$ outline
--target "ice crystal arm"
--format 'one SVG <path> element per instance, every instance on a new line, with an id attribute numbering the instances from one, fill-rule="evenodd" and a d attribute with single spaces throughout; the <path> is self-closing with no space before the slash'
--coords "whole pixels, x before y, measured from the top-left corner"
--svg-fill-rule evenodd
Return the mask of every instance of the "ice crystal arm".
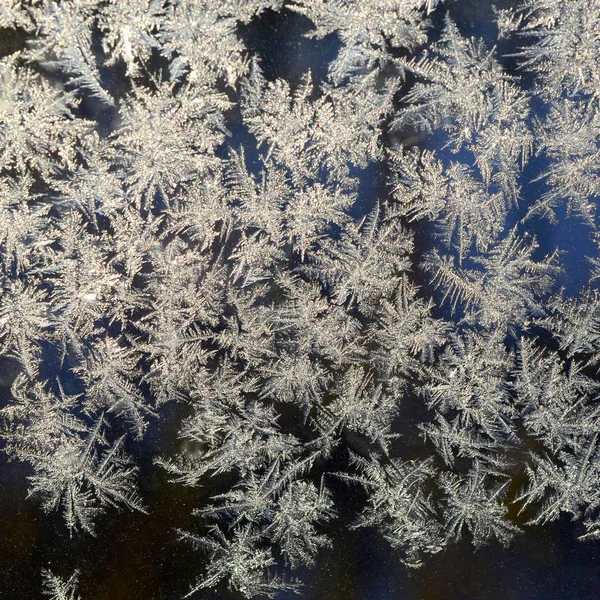
<path id="1" fill-rule="evenodd" d="M 442 346 L 448 332 L 448 325 L 440 319 L 434 319 L 430 317 L 431 304 L 418 297 L 418 288 L 412 284 L 407 275 L 403 275 L 397 290 L 391 300 L 382 300 L 376 326 L 372 327 L 370 334 L 380 348 L 376 355 L 386 375 L 401 374 L 417 371 L 433 360 L 435 350 Z"/>
<path id="2" fill-rule="evenodd" d="M 565 511 L 575 519 L 591 516 L 600 505 L 599 481 L 600 475 L 598 456 L 597 431 L 592 437 L 586 438 L 575 453 L 561 451 L 557 461 L 540 457 L 535 460 L 533 466 L 528 469 L 529 483 L 520 498 L 524 503 L 524 509 L 532 503 L 543 501 L 542 505 L 535 513 L 532 523 L 544 523 L 555 520 Z M 588 525 L 595 527 L 592 522 L 588 520 Z"/>
<path id="3" fill-rule="evenodd" d="M 36 473 L 30 477 L 30 495 L 41 497 L 45 511 L 49 512 L 61 509 L 66 523 L 71 532 L 81 529 L 94 535 L 94 519 L 108 507 L 125 506 L 131 509 L 145 510 L 136 492 L 137 468 L 133 466 L 122 450 L 123 438 L 110 445 L 103 434 L 104 422 L 102 416 L 85 437 L 73 436 L 65 438 L 52 453 L 42 457 L 35 465 Z"/>
<path id="4" fill-rule="evenodd" d="M 598 350 L 600 346 L 600 299 L 598 291 L 587 289 L 578 298 L 565 298 L 559 295 L 550 301 L 550 316 L 543 321 L 543 325 L 552 332 L 559 342 L 561 350 L 566 352 L 568 358 L 579 356 L 595 365 L 598 359 Z"/>
<path id="5" fill-rule="evenodd" d="M 210 557 L 209 565 L 205 578 L 196 583 L 186 597 L 192 596 L 201 589 L 214 587 L 220 580 L 227 579 L 229 588 L 238 592 L 245 598 L 251 598 L 260 595 L 273 599 L 277 593 L 296 589 L 294 584 L 285 582 L 280 576 L 269 574 L 269 570 L 276 564 L 275 559 L 270 551 L 260 547 L 261 535 L 254 527 L 246 526 L 234 530 L 231 535 L 231 540 L 219 527 L 214 527 L 209 536 L 201 538 L 182 532 L 181 536 L 207 552 Z"/>
<path id="6" fill-rule="evenodd" d="M 517 181 L 521 164 L 526 163 L 532 150 L 533 138 L 527 119 L 529 109 L 527 96 L 506 76 L 493 54 L 474 38 L 464 39 L 453 21 L 447 18 L 441 40 L 433 46 L 433 52 L 426 51 L 420 59 L 408 61 L 405 66 L 420 79 L 404 98 L 409 105 L 400 111 L 394 125 L 400 129 L 407 127 L 429 131 L 441 129 L 447 133 L 448 143 L 456 154 L 465 149 L 472 153 L 484 183 L 497 185 L 513 202 L 518 196 Z"/>
<path id="7" fill-rule="evenodd" d="M 457 162 L 446 166 L 430 151 L 424 151 L 420 156 L 413 152 L 409 154 L 397 153 L 391 157 L 399 166 L 395 179 L 396 187 L 395 194 L 396 208 L 400 214 L 405 215 L 411 220 L 426 218 L 434 222 L 441 239 L 447 247 L 455 249 L 460 261 L 470 254 L 473 246 L 480 251 L 486 249 L 496 238 L 502 230 L 504 218 L 511 206 L 504 194 L 491 191 L 467 164 Z"/>
<path id="8" fill-rule="evenodd" d="M 45 0 L 32 10 L 36 29 L 39 34 L 32 41 L 26 56 L 31 60 L 37 62 L 47 69 L 61 73 L 66 76 L 71 87 L 84 89 L 95 99 L 107 106 L 114 106 L 114 99 L 102 83 L 95 55 L 92 49 L 92 29 L 95 20 L 94 11 L 98 2 L 94 0 L 85 0 L 75 3 L 63 1 L 53 2 Z"/>
<path id="9" fill-rule="evenodd" d="M 274 510 L 273 523 L 266 529 L 272 537 L 273 543 L 277 544 L 293 568 L 301 564 L 313 564 L 317 551 L 321 547 L 331 545 L 330 540 L 324 535 L 317 532 L 314 526 L 320 521 L 329 519 L 333 513 L 333 501 L 326 489 L 318 490 L 311 483 L 303 481 L 294 481 L 287 487 L 278 500 Z"/>
<path id="10" fill-rule="evenodd" d="M 496 485 L 490 488 L 486 487 L 486 480 L 485 473 L 477 464 L 465 478 L 449 473 L 442 475 L 442 485 L 446 494 L 445 507 L 446 535 L 451 538 L 459 538 L 464 528 L 468 529 L 472 537 L 472 542 L 476 546 L 486 543 L 493 537 L 506 546 L 518 529 L 506 518 L 507 506 L 503 504 L 503 496 L 506 490 L 507 483 Z"/>
<path id="11" fill-rule="evenodd" d="M 582 0 L 565 3 L 558 0 L 527 0 L 518 12 L 523 17 L 519 27 L 526 42 L 519 53 L 522 67 L 537 74 L 540 78 L 539 93 L 549 99 L 563 98 L 565 93 L 570 96 L 589 95 L 597 102 L 600 78 L 597 33 L 600 20 L 600 7 L 595 3 L 588 3 Z"/>
<path id="12" fill-rule="evenodd" d="M 29 67 L 24 65 L 23 54 L 14 54 L 0 59 L 0 167 L 3 172 L 14 169 L 21 173 L 39 174 L 47 180 L 52 173 L 67 168 L 74 168 L 78 157 L 79 142 L 91 129 L 91 122 L 81 119 L 75 119 L 74 113 L 78 103 L 75 93 L 63 93 L 53 87 Z"/>
<path id="13" fill-rule="evenodd" d="M 142 87 L 136 87 L 132 96 L 125 100 L 121 109 L 121 125 L 114 135 L 114 150 L 119 161 L 125 161 L 125 183 L 140 205 L 144 206 L 152 203 L 155 193 L 159 192 L 161 201 L 168 204 L 170 199 L 179 188 L 196 180 L 208 171 L 216 163 L 213 154 L 214 149 L 223 139 L 222 111 L 229 106 L 224 95 L 212 91 L 203 93 L 200 87 L 187 87 L 176 92 L 174 84 L 160 83 L 154 90 Z"/>
<path id="14" fill-rule="evenodd" d="M 309 73 L 296 89 L 291 89 L 288 83 L 281 79 L 269 84 L 255 65 L 244 83 L 243 107 L 245 121 L 258 140 L 279 163 L 290 169 L 295 182 L 310 180 L 319 181 L 323 169 L 343 187 L 353 187 L 353 179 L 349 177 L 349 165 L 366 166 L 370 160 L 379 156 L 378 127 L 380 121 L 389 109 L 393 91 L 389 89 L 375 90 L 368 86 L 350 93 L 325 86 L 323 94 L 312 102 L 307 100 L 315 94 L 315 86 Z"/>
<path id="15" fill-rule="evenodd" d="M 583 366 L 574 361 L 567 363 L 556 353 L 544 353 L 533 341 L 521 339 L 517 349 L 517 362 L 512 387 L 522 411 L 522 421 L 529 432 L 544 442 L 545 446 L 553 453 L 566 448 L 578 448 L 580 437 L 593 434 L 596 430 L 598 418 L 596 405 L 587 401 L 596 398 L 599 385 L 583 373 Z"/>
<path id="16" fill-rule="evenodd" d="M 435 474 L 430 460 L 404 463 L 400 461 L 387 459 L 377 460 L 373 457 L 366 459 L 355 457 L 360 470 L 358 475 L 339 474 L 346 481 L 364 486 L 369 494 L 368 505 L 360 516 L 356 526 L 363 527 L 377 527 L 388 541 L 400 552 L 403 562 L 411 566 L 418 566 L 426 555 L 438 552 L 442 547 L 442 538 L 436 519 L 432 518 L 435 513 L 429 498 L 424 493 L 425 482 Z"/>
<path id="17" fill-rule="evenodd" d="M 487 254 L 473 258 L 473 262 L 480 265 L 480 269 L 457 268 L 451 256 L 441 256 L 435 250 L 425 258 L 424 268 L 433 274 L 433 281 L 444 290 L 445 296 L 451 300 L 453 308 L 460 302 L 466 308 L 468 321 L 475 318 L 485 327 L 496 326 L 506 327 L 516 323 L 525 324 L 530 317 L 543 314 L 541 300 L 550 290 L 556 276 L 560 273 L 556 253 L 545 257 L 539 261 L 533 260 L 533 254 L 537 247 L 535 239 L 529 240 L 519 238 L 514 230 L 492 247 Z"/>
<path id="18" fill-rule="evenodd" d="M 77 592 L 78 578 L 79 573 L 76 571 L 66 580 L 56 575 L 49 570 L 42 570 L 42 575 L 44 579 L 44 594 L 50 597 L 50 600 L 82 600 Z"/>
<path id="19" fill-rule="evenodd" d="M 102 40 L 103 50 L 109 58 L 104 64 L 111 66 L 121 61 L 125 62 L 128 76 L 133 77 L 140 76 L 153 51 L 160 49 L 160 44 L 157 38 L 165 12 L 166 3 L 162 0 L 126 0 L 118 4 L 112 3 L 101 4 L 98 22 L 99 29 L 105 34 Z"/>
<path id="20" fill-rule="evenodd" d="M 422 389 L 430 407 L 435 408 L 443 414 L 456 416 L 465 429 L 484 436 L 488 440 L 492 449 L 499 443 L 506 443 L 511 434 L 510 422 L 513 416 L 513 411 L 508 398 L 505 382 L 511 363 L 509 355 L 502 346 L 500 333 L 482 334 L 467 330 L 462 336 L 453 335 L 444 351 L 427 373 L 426 382 Z"/>
<path id="21" fill-rule="evenodd" d="M 248 63 L 243 44 L 236 31 L 238 22 L 246 23 L 267 8 L 276 9 L 281 7 L 283 0 L 178 0 L 169 7 L 166 19 L 159 34 L 163 53 L 170 58 L 174 57 L 172 68 L 172 76 L 176 77 L 185 72 L 189 80 L 193 82 L 209 81 L 213 84 L 216 77 L 224 79 L 229 85 L 234 86 L 242 75 L 246 74 Z"/>
<path id="22" fill-rule="evenodd" d="M 414 48 L 424 41 L 427 21 L 422 17 L 434 10 L 439 1 L 433 0 L 388 1 L 384 0 L 371 1 L 363 0 L 294 0 L 291 4 L 291 8 L 307 16 L 314 23 L 314 30 L 308 34 L 321 39 L 334 33 L 339 36 L 343 44 L 338 56 L 330 65 L 329 70 L 331 78 L 338 83 L 349 77 L 360 77 L 366 73 L 383 70 L 387 66 L 394 63 L 394 59 L 389 49 L 391 43 L 394 47 Z"/>
<path id="23" fill-rule="evenodd" d="M 77 370 L 86 386 L 86 404 L 89 411 L 94 414 L 101 410 L 105 410 L 109 413 L 122 417 L 139 438 L 141 437 L 147 424 L 147 418 L 154 413 L 146 401 L 142 392 L 136 388 L 135 381 L 138 376 L 138 358 L 133 348 L 128 347 L 123 340 L 107 336 L 96 340 L 86 350 L 83 363 Z"/>
<path id="24" fill-rule="evenodd" d="M 550 113 L 545 121 L 538 126 L 538 144 L 540 149 L 550 161 L 549 168 L 540 176 L 547 182 L 547 191 L 529 210 L 529 215 L 540 214 L 549 217 L 552 222 L 557 222 L 555 208 L 567 200 L 567 216 L 573 214 L 595 230 L 596 226 L 597 200 L 600 195 L 600 160 L 598 156 L 598 148 L 600 141 L 600 114 L 597 105 L 593 104 L 571 102 L 566 100 L 550 107 Z"/>
<path id="25" fill-rule="evenodd" d="M 53 325 L 55 320 L 46 303 L 47 293 L 40 287 L 24 284 L 20 281 L 7 283 L 0 297 L 0 353 L 15 357 L 23 366 L 28 373 L 33 376 L 37 371 L 40 354 L 39 342 Z"/>

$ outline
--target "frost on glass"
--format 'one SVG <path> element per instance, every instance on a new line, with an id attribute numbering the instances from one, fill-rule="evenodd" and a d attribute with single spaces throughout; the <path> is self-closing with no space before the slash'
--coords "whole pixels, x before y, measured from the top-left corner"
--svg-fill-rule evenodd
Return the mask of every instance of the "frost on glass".
<path id="1" fill-rule="evenodd" d="M 581 523 L 581 539 L 600 538 L 599 395 L 600 308 L 597 215 L 599 188 L 599 3 L 595 1 L 523 0 L 510 10 L 496 10 L 492 41 L 510 41 L 511 55 L 502 55 L 490 40 L 470 37 L 453 14 L 457 0 L 113 0 L 5 0 L 0 7 L 0 28 L 18 32 L 26 42 L 0 58 L 0 358 L 12 376 L 9 396 L 0 409 L 5 454 L 25 465 L 30 501 L 61 517 L 70 536 L 94 535 L 115 510 L 146 511 L 135 455 L 171 405 L 181 406 L 177 451 L 153 451 L 153 464 L 175 484 L 199 491 L 194 522 L 173 534 L 204 556 L 205 569 L 189 582 L 189 597 L 222 585 L 247 598 L 302 588 L 291 573 L 334 547 L 341 492 L 365 499 L 351 526 L 376 530 L 408 566 L 426 565 L 429 556 L 466 536 L 474 546 L 510 543 L 523 529 L 568 515 Z M 321 73 L 275 74 L 247 31 L 278 12 L 284 20 L 302 19 L 310 42 L 335 41 L 336 53 Z M 567 250 L 536 235 L 536 227 L 561 227 L 574 222 L 595 251 L 584 259 L 585 280 L 577 291 L 563 289 Z M 50 598 L 75 600 L 78 574 L 90 586 L 75 556 L 69 580 L 44 570 L 44 591 Z M 379 185 L 364 183 L 379 173 Z"/>

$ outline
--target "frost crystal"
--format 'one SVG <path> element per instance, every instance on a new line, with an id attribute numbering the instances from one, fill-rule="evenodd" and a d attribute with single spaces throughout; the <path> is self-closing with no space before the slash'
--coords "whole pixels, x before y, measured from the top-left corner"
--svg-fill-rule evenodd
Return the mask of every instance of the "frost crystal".
<path id="1" fill-rule="evenodd" d="M 184 525 L 178 536 L 200 550 L 206 564 L 188 593 L 223 585 L 246 598 L 299 589 L 287 570 L 315 563 L 334 543 L 340 493 L 365 499 L 353 526 L 375 528 L 407 565 L 417 566 L 464 535 L 475 545 L 510 542 L 528 523 L 543 524 L 567 514 L 582 521 L 581 539 L 600 538 L 599 388 L 600 324 L 598 233 L 600 106 L 599 1 L 521 0 L 511 9 L 495 10 L 494 40 L 468 37 L 452 3 L 430 0 L 5 0 L 0 3 L 0 36 L 10 30 L 25 43 L 0 48 L 0 359 L 11 380 L 0 411 L 4 452 L 28 467 L 29 496 L 48 513 L 59 512 L 71 536 L 95 534 L 118 508 L 153 513 L 137 486 L 150 467 L 197 494 L 197 527 Z M 256 31 L 273 20 L 305 27 L 294 43 L 336 49 L 323 69 L 281 64 L 257 48 Z M 569 225 L 596 251 L 586 259 L 581 291 L 559 290 L 569 272 Z M 77 600 L 77 572 L 66 581 L 44 570 L 45 592 L 54 600 Z M 167 410 L 174 406 L 181 421 L 172 453 L 153 446 Z"/>

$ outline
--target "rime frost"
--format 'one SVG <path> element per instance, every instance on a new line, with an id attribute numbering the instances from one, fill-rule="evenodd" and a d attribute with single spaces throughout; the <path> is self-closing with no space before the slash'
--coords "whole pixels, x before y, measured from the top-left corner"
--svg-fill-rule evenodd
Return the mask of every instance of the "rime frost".
<path id="1" fill-rule="evenodd" d="M 504 57 L 487 40 L 468 37 L 453 17 L 453 3 L 428 0 L 30 0 L 1 2 L 0 27 L 18 30 L 27 43 L 0 57 L 0 358 L 14 373 L 9 400 L 0 409 L 7 455 L 29 466 L 29 494 L 47 512 L 60 512 L 71 535 L 95 534 L 98 515 L 121 508 L 145 511 L 133 452 L 160 420 L 166 403 L 180 403 L 187 411 L 178 433 L 183 451 L 153 457 L 176 485 L 223 487 L 197 506 L 198 529 L 178 534 L 203 552 L 207 565 L 188 593 L 224 585 L 248 598 L 298 588 L 281 570 L 314 563 L 336 540 L 331 533 L 341 486 L 362 490 L 365 502 L 353 525 L 377 529 L 407 565 L 416 566 L 465 535 L 475 545 L 510 542 L 527 523 L 544 524 L 565 513 L 582 522 L 582 539 L 600 538 L 598 369 L 600 346 L 599 254 L 589 256 L 589 281 L 576 295 L 557 289 L 565 276 L 564 249 L 535 238 L 536 226 L 559 227 L 574 218 L 597 247 L 597 202 L 600 195 L 598 0 L 523 0 L 510 10 L 498 11 L 494 31 L 515 50 Z M 273 76 L 252 49 L 247 28 L 273 16 L 309 24 L 308 39 L 335 41 L 338 52 L 323 72 Z M 65 581 L 45 571 L 45 592 L 55 600 L 76 600 L 76 575 Z M 381 173 L 380 185 L 367 184 L 373 173 Z"/>

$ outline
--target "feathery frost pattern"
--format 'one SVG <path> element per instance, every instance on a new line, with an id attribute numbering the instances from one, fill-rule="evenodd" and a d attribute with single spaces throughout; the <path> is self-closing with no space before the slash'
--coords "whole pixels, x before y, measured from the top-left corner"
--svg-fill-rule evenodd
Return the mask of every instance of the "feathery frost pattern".
<path id="1" fill-rule="evenodd" d="M 24 465 L 29 501 L 62 518 L 71 540 L 97 535 L 117 509 L 152 514 L 140 478 L 151 468 L 197 494 L 194 525 L 178 527 L 173 536 L 197 549 L 204 568 L 188 585 L 187 596 L 201 598 L 204 589 L 227 589 L 244 598 L 302 590 L 293 572 L 335 547 L 335 527 L 348 493 L 364 500 L 351 526 L 378 531 L 408 567 L 427 566 L 428 557 L 464 537 L 474 545 L 508 544 L 526 528 L 571 516 L 581 539 L 595 544 L 600 536 L 600 377 L 600 264 L 597 203 L 600 196 L 600 1 L 522 0 L 509 10 L 495 10 L 494 36 L 514 50 L 503 56 L 489 40 L 470 37 L 453 17 L 456 0 L 3 0 L 0 4 L 0 35 L 11 30 L 25 41 L 0 57 L 0 363 L 12 377 L 0 410 L 5 454 Z M 336 52 L 322 72 L 275 73 L 251 42 L 253 27 L 277 13 L 282 22 L 302 22 L 308 43 L 336 42 Z M 563 289 L 566 249 L 536 236 L 537 229 L 565 226 L 578 227 L 595 252 L 585 257 L 586 280 L 577 292 Z M 53 600 L 79 600 L 92 585 L 74 556 L 68 580 L 43 570 L 43 592 Z M 153 448 L 155 433 L 172 407 L 181 417 L 173 451 Z M 143 447 L 153 455 L 145 466 L 135 463 Z M 374 172 L 382 175 L 377 185 L 364 184 Z"/>

